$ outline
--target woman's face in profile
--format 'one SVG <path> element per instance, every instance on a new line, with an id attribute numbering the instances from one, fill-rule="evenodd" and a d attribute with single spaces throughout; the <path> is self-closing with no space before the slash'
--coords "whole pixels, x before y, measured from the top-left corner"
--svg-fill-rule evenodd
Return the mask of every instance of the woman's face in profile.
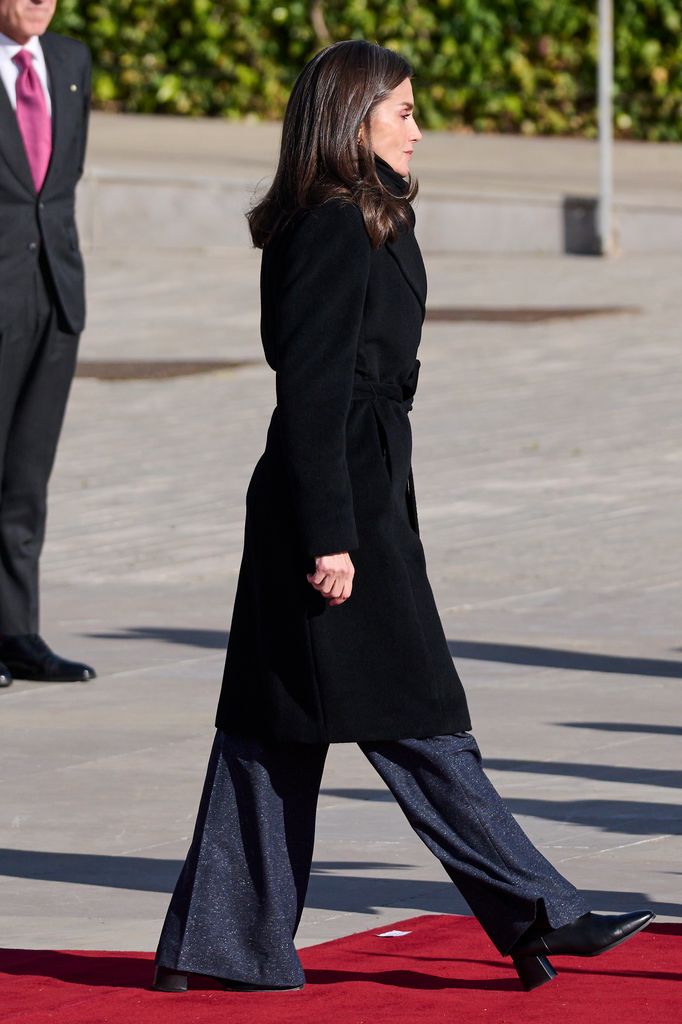
<path id="1" fill-rule="evenodd" d="M 409 172 L 409 164 L 415 143 L 421 140 L 422 136 L 414 117 L 414 99 L 410 78 L 405 78 L 390 94 L 375 107 L 370 116 L 370 126 L 373 150 L 399 174 L 405 177 Z"/>

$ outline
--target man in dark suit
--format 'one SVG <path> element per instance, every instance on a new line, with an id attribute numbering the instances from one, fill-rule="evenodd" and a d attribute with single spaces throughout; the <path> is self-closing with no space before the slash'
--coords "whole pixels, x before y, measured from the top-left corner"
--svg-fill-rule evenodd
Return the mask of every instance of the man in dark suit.
<path id="1" fill-rule="evenodd" d="M 54 13 L 57 0 L 0 0 L 0 685 L 9 686 L 13 677 L 52 682 L 89 680 L 96 674 L 90 666 L 65 660 L 51 651 L 38 632 L 38 564 L 45 531 L 47 489 L 76 360 L 78 341 L 84 322 L 84 275 L 74 218 L 75 188 L 82 171 L 88 123 L 91 66 L 89 52 L 82 43 L 46 31 Z"/>

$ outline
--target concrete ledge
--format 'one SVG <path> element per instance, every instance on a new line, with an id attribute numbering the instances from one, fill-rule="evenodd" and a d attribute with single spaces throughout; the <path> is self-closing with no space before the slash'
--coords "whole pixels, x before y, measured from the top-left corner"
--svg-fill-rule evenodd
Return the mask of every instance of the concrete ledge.
<path id="1" fill-rule="evenodd" d="M 236 123 L 94 114 L 90 157 L 79 195 L 79 224 L 83 242 L 91 248 L 143 245 L 164 248 L 230 247 L 250 244 L 244 215 L 256 190 L 266 184 L 276 162 L 280 128 L 273 124 Z M 567 251 L 567 239 L 574 236 L 567 218 L 576 217 L 575 199 L 589 209 L 597 179 L 596 144 L 580 139 L 530 139 L 513 136 L 473 136 L 427 132 L 414 167 L 421 183 L 417 203 L 419 236 L 424 250 L 448 253 L 561 253 Z M 620 248 L 632 252 L 682 252 L 682 146 L 632 143 L 616 144 L 617 182 L 615 220 Z"/>
<path id="2" fill-rule="evenodd" d="M 166 248 L 191 248 L 247 246 L 250 240 L 244 215 L 254 193 L 252 182 L 207 177 L 177 178 L 161 175 L 92 171 L 86 174 L 79 190 L 79 226 L 83 243 L 89 248 L 140 246 Z M 566 251 L 565 197 L 461 194 L 437 195 L 423 189 L 416 203 L 419 237 L 425 251 L 449 253 L 562 253 Z M 682 252 L 682 208 L 620 202 L 615 207 L 616 229 L 621 250 L 632 252 Z"/>
<path id="3" fill-rule="evenodd" d="M 88 248 L 136 246 L 174 248 L 230 247 L 250 244 L 244 213 L 250 202 L 251 188 L 247 182 L 197 176 L 192 178 L 174 178 L 162 175 L 112 173 L 93 171 L 85 175 L 80 187 L 78 209 L 81 240 Z"/>

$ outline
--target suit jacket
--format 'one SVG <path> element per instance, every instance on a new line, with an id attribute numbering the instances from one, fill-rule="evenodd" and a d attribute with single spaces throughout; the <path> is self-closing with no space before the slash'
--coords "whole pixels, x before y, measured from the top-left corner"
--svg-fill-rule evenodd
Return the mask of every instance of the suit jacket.
<path id="1" fill-rule="evenodd" d="M 85 315 L 84 273 L 75 220 L 75 188 L 83 170 L 91 93 L 91 61 L 88 49 L 80 42 L 49 32 L 40 37 L 49 75 L 52 110 L 52 154 L 47 174 L 40 193 L 36 193 L 16 116 L 4 88 L 0 83 L 0 321 L 21 303 L 29 292 L 41 250 L 49 269 L 57 301 L 61 329 L 77 334 L 83 329 Z"/>
<path id="2" fill-rule="evenodd" d="M 412 435 L 408 416 L 417 382 L 417 355 L 425 309 L 426 275 L 413 229 L 402 230 L 396 240 L 373 250 L 359 209 L 350 202 L 332 200 L 303 212 L 263 250 L 261 278 L 261 332 L 266 358 L 276 375 L 277 406 L 271 419 L 264 452 L 255 468 L 247 491 L 244 546 L 216 723 L 223 731 L 314 743 L 422 737 L 461 731 L 470 727 L 465 695 L 450 655 L 429 582 L 416 519 L 411 467 Z M 351 598 L 333 608 L 306 581 L 314 556 L 349 550 L 356 570 Z M 392 190 L 406 185 L 389 167 L 377 164 Z"/>

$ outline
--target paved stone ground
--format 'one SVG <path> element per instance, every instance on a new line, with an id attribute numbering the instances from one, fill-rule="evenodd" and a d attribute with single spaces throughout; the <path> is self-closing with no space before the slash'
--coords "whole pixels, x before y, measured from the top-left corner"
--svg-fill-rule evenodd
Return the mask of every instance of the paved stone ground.
<path id="1" fill-rule="evenodd" d="M 420 386 L 414 411 L 416 487 L 431 578 L 449 639 L 470 695 L 475 727 L 491 776 L 541 849 L 603 910 L 651 906 L 665 919 L 680 919 L 682 682 L 680 505 L 682 460 L 680 339 L 682 259 L 649 257 L 606 262 L 575 258 L 432 258 L 428 259 L 432 306 L 635 305 L 639 313 L 525 325 L 497 323 L 429 324 L 424 335 Z M 152 949 L 190 833 L 208 751 L 240 553 L 245 489 L 264 439 L 275 387 L 258 345 L 257 254 L 238 251 L 96 253 L 89 260 L 90 323 L 81 354 L 94 358 L 236 358 L 257 360 L 244 369 L 163 381 L 76 381 L 55 475 L 44 564 L 44 633 L 60 650 L 95 662 L 100 678 L 86 686 L 18 683 L 0 695 L 3 716 L 0 911 L 3 944 L 33 947 Z M 299 938 L 303 945 L 424 912 L 466 910 L 437 862 L 421 846 L 354 745 L 332 748 L 321 796 L 314 872 Z"/>

